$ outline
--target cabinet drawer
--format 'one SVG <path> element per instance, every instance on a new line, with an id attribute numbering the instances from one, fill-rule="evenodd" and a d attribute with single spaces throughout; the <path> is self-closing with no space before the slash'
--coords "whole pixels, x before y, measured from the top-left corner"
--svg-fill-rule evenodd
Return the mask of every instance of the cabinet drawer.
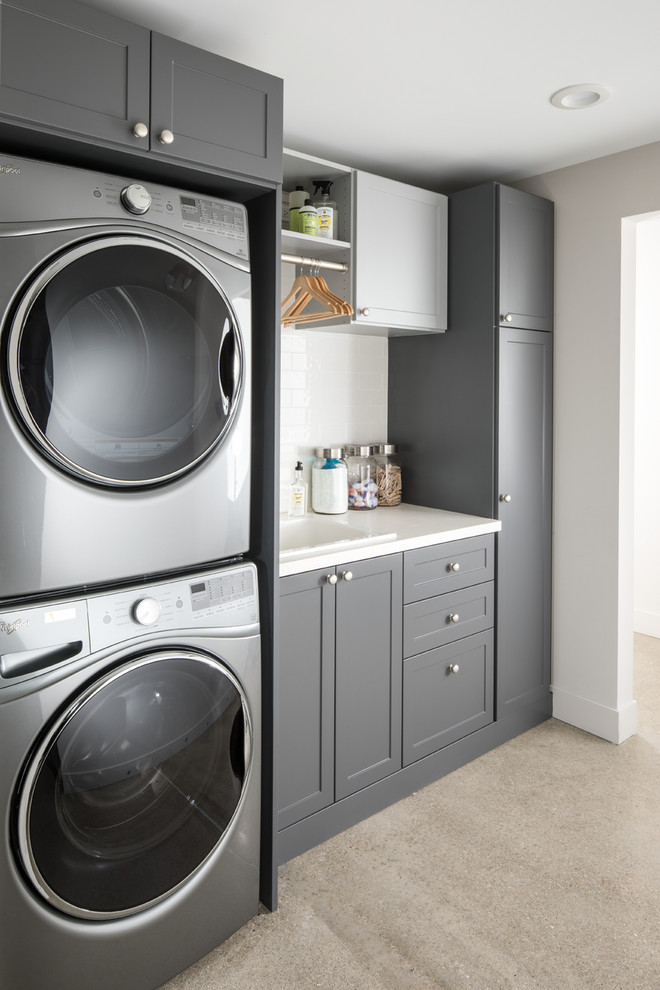
<path id="1" fill-rule="evenodd" d="M 493 626 L 494 606 L 494 582 L 481 584 L 404 606 L 403 656 L 409 657 L 444 645 Z"/>
<path id="2" fill-rule="evenodd" d="M 494 696 L 493 648 L 493 632 L 489 630 L 403 661 L 403 765 L 406 766 L 493 722 Z"/>
<path id="3" fill-rule="evenodd" d="M 451 591 L 492 580 L 494 576 L 494 534 L 487 534 L 405 552 L 404 558 L 404 604 L 424 600 Z"/>

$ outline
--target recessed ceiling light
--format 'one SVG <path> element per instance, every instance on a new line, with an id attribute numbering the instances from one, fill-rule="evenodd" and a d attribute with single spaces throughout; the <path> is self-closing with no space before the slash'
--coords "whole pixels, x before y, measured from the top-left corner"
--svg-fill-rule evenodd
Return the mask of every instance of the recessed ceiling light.
<path id="1" fill-rule="evenodd" d="M 573 110 L 590 108 L 604 102 L 610 95 L 609 89 L 601 84 L 594 84 L 589 83 L 569 86 L 562 89 L 553 94 L 550 100 L 553 106 L 562 109 L 569 109 Z"/>

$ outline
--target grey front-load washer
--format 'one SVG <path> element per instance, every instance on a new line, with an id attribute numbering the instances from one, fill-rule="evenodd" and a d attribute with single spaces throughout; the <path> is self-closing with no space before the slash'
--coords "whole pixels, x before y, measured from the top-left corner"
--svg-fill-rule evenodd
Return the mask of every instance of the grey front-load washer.
<path id="1" fill-rule="evenodd" d="M 159 585 L 142 585 L 88 597 L 71 597 L 0 613 L 0 798 L 4 828 L 0 856 L 0 986 L 17 990 L 152 990 L 216 947 L 258 911 L 260 787 L 260 648 L 256 568 L 246 564 L 196 574 Z"/>
<path id="2" fill-rule="evenodd" d="M 251 297 L 246 207 L 194 192 L 0 154 L 0 601 L 193 568 L 237 556 L 249 549 L 250 485 Z"/>

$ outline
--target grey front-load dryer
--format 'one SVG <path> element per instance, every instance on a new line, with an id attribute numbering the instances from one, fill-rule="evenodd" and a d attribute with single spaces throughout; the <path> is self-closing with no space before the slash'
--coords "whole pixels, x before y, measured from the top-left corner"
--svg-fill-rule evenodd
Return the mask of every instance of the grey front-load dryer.
<path id="1" fill-rule="evenodd" d="M 0 799 L 3 823 L 0 856 L 0 986 L 9 990 L 152 990 L 216 947 L 258 911 L 261 738 L 260 648 L 256 568 L 249 564 L 196 573 L 161 584 L 136 586 L 88 597 L 69 597 L 0 613 Z"/>
<path id="2" fill-rule="evenodd" d="M 197 193 L 0 154 L 0 308 L 2 359 L 0 413 L 0 601 L 164 573 L 238 556 L 249 548 L 251 395 L 250 278 L 246 207 Z"/>

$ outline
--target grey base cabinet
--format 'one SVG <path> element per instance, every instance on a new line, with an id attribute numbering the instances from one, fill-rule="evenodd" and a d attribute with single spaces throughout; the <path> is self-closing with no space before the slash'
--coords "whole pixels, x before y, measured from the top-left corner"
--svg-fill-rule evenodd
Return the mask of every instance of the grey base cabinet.
<path id="1" fill-rule="evenodd" d="M 280 579 L 279 707 L 277 724 L 279 817 L 280 830 L 389 775 L 401 765 L 401 639 L 402 555 L 392 555 Z"/>
<path id="2" fill-rule="evenodd" d="M 194 47 L 71 0 L 2 0 L 0 7 L 0 121 L 133 152 L 146 152 L 161 158 L 278 183 L 282 176 L 282 81 L 270 75 Z"/>

